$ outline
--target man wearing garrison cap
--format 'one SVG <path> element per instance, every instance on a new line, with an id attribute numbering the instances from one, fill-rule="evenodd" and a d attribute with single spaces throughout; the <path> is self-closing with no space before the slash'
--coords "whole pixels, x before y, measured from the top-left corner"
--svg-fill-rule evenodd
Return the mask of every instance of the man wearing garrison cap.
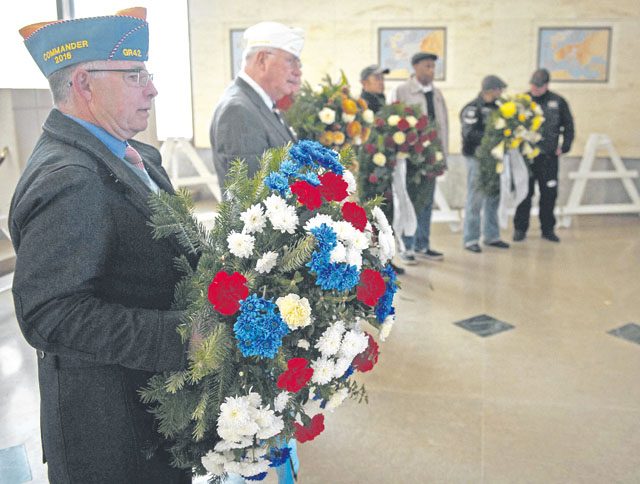
<path id="1" fill-rule="evenodd" d="M 210 130 L 210 141 L 212 146 L 214 163 L 222 190 L 224 186 L 225 178 L 231 162 L 238 158 L 245 160 L 248 166 L 250 176 L 258 171 L 260 159 L 265 150 L 286 145 L 289 141 L 295 141 L 295 135 L 280 115 L 275 106 L 279 100 L 298 91 L 300 87 L 301 71 L 300 55 L 304 42 L 304 30 L 297 28 L 291 28 L 276 22 L 261 22 L 246 29 L 244 36 L 243 66 L 237 77 L 224 92 L 215 110 Z"/>
<path id="2" fill-rule="evenodd" d="M 408 80 L 396 87 L 391 96 L 391 101 L 397 101 L 409 105 L 418 105 L 422 107 L 422 112 L 428 116 L 430 122 L 436 122 L 438 137 L 442 146 L 445 160 L 448 154 L 448 115 L 445 100 L 440 90 L 433 85 L 437 56 L 433 53 L 421 51 L 413 55 L 411 61 L 414 73 Z M 426 203 L 421 207 L 414 207 L 417 218 L 417 231 L 413 234 L 401 234 L 404 249 L 399 256 L 406 264 L 416 264 L 415 255 L 416 253 L 430 260 L 441 260 L 445 257 L 441 252 L 434 250 L 430 243 L 430 230 L 432 210 L 436 183 L 436 179 L 432 178 L 423 183 L 426 194 Z"/>
<path id="3" fill-rule="evenodd" d="M 499 107 L 497 102 L 503 91 L 507 86 L 505 82 L 496 75 L 488 75 L 482 79 L 480 93 L 463 107 L 460 114 L 462 141 L 462 152 L 465 157 L 467 172 L 467 191 L 465 207 L 463 238 L 463 244 L 465 249 L 473 253 L 483 252 L 480 246 L 480 233 L 482 224 L 484 244 L 495 248 L 508 249 L 510 245 L 500 239 L 498 212 L 500 195 L 490 196 L 483 193 L 480 186 L 480 163 L 475 156 L 475 152 L 480 145 L 491 113 Z"/>
<path id="4" fill-rule="evenodd" d="M 111 16 L 38 23 L 21 29 L 26 47 L 49 82 L 55 104 L 12 198 L 9 225 L 17 257 L 13 287 L 16 315 L 26 341 L 37 350 L 41 405 L 41 432 L 50 483 L 191 483 L 190 472 L 172 468 L 148 408 L 141 403 L 137 392 L 154 373 L 187 368 L 187 348 L 176 331 L 182 313 L 171 310 L 175 283 L 181 278 L 172 261 L 181 251 L 171 239 L 154 240 L 148 224 L 151 214 L 147 202 L 152 191 L 174 192 L 156 149 L 130 139 L 146 128 L 152 103 L 157 92 L 145 65 L 148 55 L 148 27 L 145 9 L 135 8 Z"/>

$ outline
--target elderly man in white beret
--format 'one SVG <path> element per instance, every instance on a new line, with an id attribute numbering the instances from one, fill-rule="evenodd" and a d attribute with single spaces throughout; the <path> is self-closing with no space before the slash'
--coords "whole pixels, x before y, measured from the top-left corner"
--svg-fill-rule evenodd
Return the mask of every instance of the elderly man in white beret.
<path id="1" fill-rule="evenodd" d="M 225 179 L 231 162 L 237 158 L 244 159 L 248 166 L 250 176 L 259 170 L 259 161 L 265 150 L 286 145 L 289 141 L 295 141 L 295 135 L 280 115 L 276 108 L 276 102 L 286 96 L 296 93 L 300 89 L 301 69 L 300 55 L 304 42 L 304 30 L 297 28 L 292 28 L 276 22 L 262 22 L 248 28 L 244 33 L 243 67 L 236 78 L 223 94 L 215 110 L 210 130 L 210 139 L 213 151 L 213 160 L 223 192 Z"/>

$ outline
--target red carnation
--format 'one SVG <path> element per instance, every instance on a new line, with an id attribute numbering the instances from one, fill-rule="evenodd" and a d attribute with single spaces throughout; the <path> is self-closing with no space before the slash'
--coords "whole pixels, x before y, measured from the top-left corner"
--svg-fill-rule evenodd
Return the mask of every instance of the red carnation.
<path id="1" fill-rule="evenodd" d="M 349 222 L 357 229 L 363 233 L 367 223 L 366 211 L 361 207 L 357 204 L 353 202 L 346 202 L 342 207 L 342 213 L 344 220 Z"/>
<path id="2" fill-rule="evenodd" d="M 319 177 L 321 184 L 318 188 L 323 198 L 329 202 L 332 201 L 341 201 L 348 196 L 347 190 L 348 184 L 342 177 L 332 172 L 328 172 Z"/>
<path id="3" fill-rule="evenodd" d="M 422 144 L 428 141 L 429 141 L 429 136 L 426 134 L 421 134 L 419 138 L 419 143 Z"/>
<path id="4" fill-rule="evenodd" d="M 376 118 L 374 122 L 375 127 L 380 128 L 384 127 L 385 125 L 385 120 L 381 118 Z"/>
<path id="5" fill-rule="evenodd" d="M 208 288 L 208 299 L 217 311 L 224 315 L 232 315 L 237 312 L 240 306 L 240 301 L 246 298 L 250 292 L 246 284 L 247 280 L 243 275 L 237 272 L 230 274 L 224 271 L 219 271 L 215 276 Z"/>
<path id="6" fill-rule="evenodd" d="M 286 111 L 290 108 L 294 101 L 293 97 L 294 96 L 290 94 L 283 97 L 276 102 L 276 108 L 281 111 Z"/>
<path id="7" fill-rule="evenodd" d="M 371 370 L 378 361 L 379 351 L 379 346 L 370 334 L 368 334 L 368 347 L 361 353 L 356 356 L 353 361 L 352 366 L 357 370 L 361 372 L 367 372 Z"/>
<path id="8" fill-rule="evenodd" d="M 321 433 L 324 429 L 324 414 L 316 414 L 311 420 L 308 426 L 303 426 L 296 422 L 294 423 L 295 427 L 295 437 L 298 442 L 303 443 L 312 440 Z"/>
<path id="9" fill-rule="evenodd" d="M 417 133 L 414 131 L 412 131 L 408 133 L 406 137 L 406 142 L 411 145 L 412 145 L 417 141 L 418 137 Z"/>
<path id="10" fill-rule="evenodd" d="M 365 304 L 374 307 L 380 298 L 385 292 L 386 288 L 384 280 L 379 272 L 372 269 L 366 269 L 362 271 L 360 278 L 360 283 L 357 288 L 357 299 Z"/>
<path id="11" fill-rule="evenodd" d="M 437 133 L 435 129 L 427 133 L 427 139 L 430 141 L 432 141 L 436 139 L 437 137 Z"/>
<path id="12" fill-rule="evenodd" d="M 414 145 L 414 149 L 415 153 L 419 154 L 423 152 L 425 148 L 423 144 L 419 143 L 418 143 Z"/>
<path id="13" fill-rule="evenodd" d="M 309 381 L 313 374 L 314 370 L 307 367 L 308 360 L 304 358 L 293 358 L 287 361 L 288 370 L 280 375 L 277 381 L 278 388 L 294 393 L 297 393 Z"/>
<path id="14" fill-rule="evenodd" d="M 370 155 L 371 155 L 375 154 L 377 150 L 375 145 L 371 143 L 367 143 L 364 147 L 365 151 Z"/>
<path id="15" fill-rule="evenodd" d="M 410 124 L 409 123 L 406 119 L 403 118 L 398 122 L 397 127 L 398 129 L 402 131 L 405 131 L 410 128 Z"/>
<path id="16" fill-rule="evenodd" d="M 378 177 L 373 173 L 371 173 L 368 178 L 368 181 L 371 183 L 377 183 L 378 181 Z"/>
<path id="17" fill-rule="evenodd" d="M 421 130 L 425 128 L 427 126 L 428 122 L 428 118 L 424 115 L 422 115 L 418 120 L 415 126 L 415 127 L 417 130 Z"/>
<path id="18" fill-rule="evenodd" d="M 404 109 L 404 113 L 410 115 L 414 114 L 413 113 L 413 109 L 409 106 L 406 106 Z"/>
<path id="19" fill-rule="evenodd" d="M 290 186 L 291 190 L 297 197 L 299 202 L 305 206 L 309 210 L 314 210 L 318 208 L 322 205 L 322 197 L 319 189 L 316 187 L 305 181 L 297 181 Z"/>
<path id="20" fill-rule="evenodd" d="M 408 153 L 410 149 L 410 147 L 409 143 L 404 143 L 399 147 L 398 151 L 405 153 Z"/>

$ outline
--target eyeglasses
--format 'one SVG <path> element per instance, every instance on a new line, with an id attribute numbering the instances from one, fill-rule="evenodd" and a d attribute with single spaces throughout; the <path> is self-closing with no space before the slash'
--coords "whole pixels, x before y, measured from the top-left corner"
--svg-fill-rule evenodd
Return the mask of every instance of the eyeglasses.
<path id="1" fill-rule="evenodd" d="M 149 82 L 153 80 L 153 74 L 150 73 L 143 69 L 90 69 L 86 71 L 90 73 L 97 72 L 120 72 L 124 73 L 123 78 L 126 84 L 132 87 L 146 87 Z"/>
<path id="2" fill-rule="evenodd" d="M 291 56 L 285 56 L 287 57 L 279 56 L 282 58 L 288 63 L 291 68 L 296 69 L 301 69 L 303 65 L 301 61 L 296 57 L 289 55 Z M 272 55 L 276 55 L 276 52 L 272 52 L 266 51 L 267 54 Z"/>

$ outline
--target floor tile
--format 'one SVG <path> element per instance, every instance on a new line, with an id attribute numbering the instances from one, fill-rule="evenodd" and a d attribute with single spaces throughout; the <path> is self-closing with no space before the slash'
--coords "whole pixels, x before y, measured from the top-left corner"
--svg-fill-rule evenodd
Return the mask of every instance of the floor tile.
<path id="1" fill-rule="evenodd" d="M 491 336 L 514 328 L 514 326 L 499 320 L 491 316 L 483 314 L 459 321 L 453 323 L 477 335 L 483 337 Z"/>
<path id="2" fill-rule="evenodd" d="M 619 328 L 609 331 L 609 335 L 610 334 L 635 343 L 640 344 L 640 325 L 633 323 L 629 323 Z"/>

